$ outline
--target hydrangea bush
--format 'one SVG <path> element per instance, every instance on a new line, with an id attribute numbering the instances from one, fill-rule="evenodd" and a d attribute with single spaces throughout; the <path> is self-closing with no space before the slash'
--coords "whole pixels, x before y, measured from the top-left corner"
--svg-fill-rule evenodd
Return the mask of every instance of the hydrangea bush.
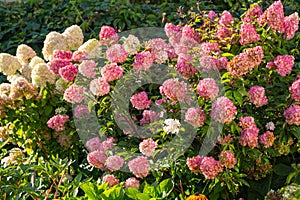
<path id="1" fill-rule="evenodd" d="M 268 190 L 272 189 L 272 170 L 278 171 L 278 161 L 284 156 L 289 156 L 289 162 L 298 163 L 300 128 L 299 36 L 298 30 L 299 22 L 298 12 L 285 17 L 283 5 L 278 0 L 263 12 L 258 4 L 253 5 L 239 18 L 234 18 L 228 10 L 218 14 L 213 11 L 200 12 L 197 20 L 202 20 L 201 27 L 196 23 L 176 25 L 167 22 L 164 29 L 166 37 L 141 38 L 139 34 L 129 34 L 121 38 L 112 27 L 102 26 L 98 37 L 84 42 L 83 31 L 76 24 L 68 28 L 62 33 L 50 32 L 46 37 L 42 52 L 43 58 L 39 57 L 32 48 L 24 44 L 19 46 L 15 55 L 0 53 L 0 71 L 8 77 L 8 83 L 0 84 L 1 146 L 19 147 L 18 154 L 5 156 L 1 161 L 5 167 L 20 163 L 15 159 L 20 153 L 28 155 L 28 165 L 56 155 L 75 161 L 68 164 L 68 170 L 61 175 L 61 179 L 67 174 L 73 178 L 82 173 L 88 178 L 99 179 L 97 183 L 83 183 L 81 188 L 88 196 L 98 191 L 100 198 L 112 198 L 116 194 L 133 199 L 168 198 L 185 199 L 186 195 L 200 192 L 212 199 L 251 198 L 244 191 L 249 191 L 256 181 L 270 176 Z M 54 180 L 56 190 L 52 197 L 65 197 Z M 164 78 L 161 83 L 142 81 L 155 77 Z M 299 174 L 294 173 L 287 182 L 299 181 Z M 214 146 L 203 154 L 202 149 L 210 146 L 210 142 Z M 166 159 L 160 160 L 164 154 L 171 152 Z M 52 188 L 44 186 L 43 189 L 51 192 Z M 187 137 L 191 144 L 185 143 Z M 10 193 L 4 189 L 2 194 Z"/>

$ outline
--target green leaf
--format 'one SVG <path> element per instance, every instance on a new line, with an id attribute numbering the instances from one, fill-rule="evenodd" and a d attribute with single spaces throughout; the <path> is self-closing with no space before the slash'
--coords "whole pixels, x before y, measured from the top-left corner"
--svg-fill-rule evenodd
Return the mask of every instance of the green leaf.
<path id="1" fill-rule="evenodd" d="M 243 98 L 241 94 L 239 93 L 241 92 L 236 91 L 235 90 L 233 94 L 235 99 L 239 104 L 240 105 L 242 105 L 243 101 Z"/>
<path id="2" fill-rule="evenodd" d="M 294 171 L 293 168 L 282 163 L 280 163 L 278 164 L 273 167 L 274 173 L 275 173 L 280 176 L 287 176 L 292 172 Z"/>
<path id="3" fill-rule="evenodd" d="M 172 179 L 170 178 L 168 179 L 166 179 L 161 182 L 157 187 L 158 187 L 158 191 L 161 193 L 159 194 L 163 196 L 160 197 L 164 198 L 168 196 L 172 191 L 174 186 L 174 183 Z"/>
<path id="4" fill-rule="evenodd" d="M 137 199 L 137 194 L 140 193 L 136 188 L 125 188 L 125 193 L 129 198 L 133 199 Z"/>
<path id="5" fill-rule="evenodd" d="M 222 53 L 222 57 L 224 57 L 231 58 L 235 56 L 234 54 L 228 53 Z"/>
<path id="6" fill-rule="evenodd" d="M 87 199 L 95 200 L 99 200 L 97 199 L 101 200 L 98 197 L 94 188 L 94 184 L 89 182 L 85 183 L 82 183 L 80 186 L 80 187 L 85 193 L 85 195 L 89 198 Z"/>
<path id="7" fill-rule="evenodd" d="M 152 198 L 147 194 L 141 193 L 137 193 L 136 196 L 138 200 L 149 200 Z"/>

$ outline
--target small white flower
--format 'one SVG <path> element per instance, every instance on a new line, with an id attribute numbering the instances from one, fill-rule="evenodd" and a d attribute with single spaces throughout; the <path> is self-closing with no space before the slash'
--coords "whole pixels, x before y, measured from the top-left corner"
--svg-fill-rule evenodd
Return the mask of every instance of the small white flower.
<path id="1" fill-rule="evenodd" d="M 169 133 L 174 134 L 179 133 L 179 128 L 181 125 L 179 121 L 180 120 L 174 119 L 167 119 L 164 121 L 164 125 L 163 130 L 167 133 Z"/>
<path id="2" fill-rule="evenodd" d="M 275 127 L 274 123 L 272 122 L 268 122 L 265 126 L 267 130 L 274 131 Z"/>

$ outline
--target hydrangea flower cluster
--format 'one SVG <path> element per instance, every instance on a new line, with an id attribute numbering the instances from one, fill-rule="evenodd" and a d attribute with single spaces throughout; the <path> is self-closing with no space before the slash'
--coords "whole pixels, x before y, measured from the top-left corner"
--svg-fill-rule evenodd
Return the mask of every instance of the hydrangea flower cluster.
<path id="1" fill-rule="evenodd" d="M 240 118 L 240 120 L 239 124 L 242 128 L 241 135 L 239 138 L 239 143 L 243 146 L 247 146 L 247 145 L 252 149 L 258 146 L 258 135 L 260 130 L 259 129 L 254 121 L 254 118 L 250 116 L 246 116 L 248 117 L 244 117 Z"/>
<path id="2" fill-rule="evenodd" d="M 86 117 L 90 112 L 87 105 L 84 105 L 83 104 L 75 106 L 74 111 L 74 117 L 77 118 Z"/>
<path id="3" fill-rule="evenodd" d="M 64 115 L 58 114 L 54 116 L 47 121 L 47 126 L 52 129 L 53 129 L 58 132 L 64 130 L 64 126 L 66 122 L 69 118 L 69 116 L 68 115 Z"/>
<path id="4" fill-rule="evenodd" d="M 144 71 L 148 70 L 151 66 L 153 64 L 154 60 L 153 56 L 150 51 L 142 51 L 144 52 L 140 52 L 136 54 L 135 61 L 133 64 L 133 67 L 138 70 L 143 71 Z"/>
<path id="5" fill-rule="evenodd" d="M 233 153 L 229 150 L 225 150 L 223 151 L 219 154 L 219 158 L 222 163 L 222 165 L 229 169 L 233 168 L 237 163 L 237 159 L 235 158 L 234 153 Z"/>
<path id="6" fill-rule="evenodd" d="M 90 83 L 89 88 L 93 95 L 98 96 L 103 96 L 109 93 L 110 89 L 110 86 L 105 79 L 106 78 L 101 77 L 97 77 L 99 78 L 93 79 Z"/>
<path id="7" fill-rule="evenodd" d="M 186 99 L 187 93 L 187 85 L 184 81 L 180 81 L 177 79 L 169 79 L 165 81 L 164 81 L 162 85 L 159 89 L 161 94 L 166 96 L 169 99 L 173 101 L 177 101 L 182 102 Z"/>
<path id="8" fill-rule="evenodd" d="M 260 37 L 256 31 L 255 26 L 251 24 L 246 22 L 244 22 L 241 27 L 240 32 L 241 37 L 240 40 L 240 44 L 242 45 L 246 45 L 246 44 L 258 42 L 260 39 Z"/>
<path id="9" fill-rule="evenodd" d="M 240 77 L 246 74 L 253 69 L 258 66 L 259 66 L 262 60 L 263 56 L 264 56 L 263 51 L 261 46 L 255 46 L 257 47 L 247 49 L 247 50 L 232 58 L 228 63 L 226 68 L 230 74 L 234 77 Z"/>
<path id="10" fill-rule="evenodd" d="M 237 109 L 235 105 L 231 102 L 231 100 L 226 97 L 222 96 L 222 97 L 217 98 L 215 102 L 212 105 L 211 114 L 210 112 L 210 117 L 214 120 L 224 124 L 227 123 L 227 124 L 231 122 L 235 117 L 235 116 L 237 113 Z"/>
<path id="11" fill-rule="evenodd" d="M 131 102 L 133 107 L 139 110 L 142 110 L 150 107 L 151 102 L 152 101 L 148 99 L 148 96 L 146 92 L 144 91 L 138 93 L 133 95 L 130 99 Z"/>
<path id="12" fill-rule="evenodd" d="M 197 86 L 197 93 L 198 93 L 200 97 L 213 100 L 217 97 L 219 92 L 219 88 L 215 80 L 211 78 L 205 78 L 201 80 L 200 80 Z"/>
<path id="13" fill-rule="evenodd" d="M 147 176 L 149 172 L 150 168 L 150 165 L 148 160 L 147 157 L 142 156 L 138 156 L 140 157 L 135 158 L 128 162 L 128 166 L 130 170 L 135 176 L 139 178 L 143 178 Z"/>
<path id="14" fill-rule="evenodd" d="M 292 105 L 284 111 L 284 115 L 286 119 L 286 122 L 291 125 L 295 125 L 299 126 L 300 124 L 300 105 Z"/>
<path id="15" fill-rule="evenodd" d="M 101 74 L 107 82 L 109 82 L 120 79 L 122 77 L 123 73 L 123 67 L 121 66 L 119 66 L 115 63 L 110 63 L 112 64 L 108 64 L 104 66 L 101 70 Z"/>
<path id="16" fill-rule="evenodd" d="M 199 127 L 203 125 L 206 119 L 206 115 L 204 111 L 199 108 L 193 107 L 189 107 L 185 114 L 185 121 L 195 127 Z"/>
<path id="17" fill-rule="evenodd" d="M 290 94 L 291 92 L 291 96 L 294 101 L 300 102 L 300 79 L 299 79 L 294 82 L 293 83 L 289 88 Z"/>
<path id="18" fill-rule="evenodd" d="M 80 73 L 84 76 L 88 78 L 94 78 L 96 74 L 95 71 L 96 64 L 95 61 L 91 60 L 83 60 L 79 66 L 78 68 Z"/>
<path id="19" fill-rule="evenodd" d="M 266 132 L 262 134 L 259 138 L 259 142 L 264 145 L 265 148 L 271 147 L 273 145 L 275 137 L 274 139 L 274 135 L 273 132 L 269 131 L 266 131 Z"/>
<path id="20" fill-rule="evenodd" d="M 212 157 L 200 157 L 199 155 L 191 158 L 189 158 L 187 160 L 187 164 L 189 168 L 193 173 L 197 173 L 201 172 L 204 176 L 204 177 L 208 179 L 212 179 L 216 178 L 219 173 L 223 171 L 222 164 L 221 162 L 216 160 Z"/>
<path id="21" fill-rule="evenodd" d="M 125 188 L 132 188 L 139 189 L 140 185 L 140 181 L 135 178 L 136 177 L 133 177 L 126 179 L 125 184 Z"/>
<path id="22" fill-rule="evenodd" d="M 264 87 L 260 86 L 252 86 L 248 92 L 250 98 L 250 102 L 254 104 L 256 107 L 260 107 L 266 105 L 268 103 L 268 99 L 265 95 L 265 91 Z"/>
<path id="23" fill-rule="evenodd" d="M 113 175 L 112 174 L 108 174 L 104 176 L 103 177 L 102 179 L 103 183 L 108 183 L 109 185 L 109 187 L 113 187 L 115 185 L 119 184 L 119 180 Z"/>
<path id="24" fill-rule="evenodd" d="M 99 43 L 102 45 L 107 45 L 115 43 L 118 41 L 118 34 L 115 32 L 114 28 L 113 28 L 109 26 L 102 26 L 99 34 Z"/>
<path id="25" fill-rule="evenodd" d="M 152 156 L 152 155 L 154 152 L 157 146 L 157 143 L 155 141 L 154 142 L 152 138 L 147 138 L 149 139 L 145 139 L 139 144 L 139 148 L 140 152 L 146 156 Z"/>
<path id="26" fill-rule="evenodd" d="M 178 121 L 180 120 L 174 119 L 167 119 L 164 121 L 164 125 L 163 129 L 166 133 L 173 134 L 179 133 L 179 129 L 181 125 L 182 124 Z"/>
<path id="27" fill-rule="evenodd" d="M 294 57 L 290 55 L 279 55 L 275 58 L 274 62 L 271 62 L 267 63 L 267 68 L 270 68 L 274 67 L 276 69 L 277 73 L 281 75 L 281 76 L 285 76 L 290 73 L 294 64 Z"/>
<path id="28" fill-rule="evenodd" d="M 106 54 L 106 58 L 112 63 L 121 63 L 125 61 L 128 56 L 128 54 L 125 50 L 125 49 L 122 45 L 118 44 L 114 44 L 112 45 L 107 49 Z"/>
<path id="29" fill-rule="evenodd" d="M 81 103 L 83 101 L 84 97 L 83 93 L 85 92 L 85 88 L 81 86 L 75 85 L 77 84 L 73 84 L 67 88 L 64 93 L 64 99 L 68 102 L 73 104 L 76 103 Z"/>

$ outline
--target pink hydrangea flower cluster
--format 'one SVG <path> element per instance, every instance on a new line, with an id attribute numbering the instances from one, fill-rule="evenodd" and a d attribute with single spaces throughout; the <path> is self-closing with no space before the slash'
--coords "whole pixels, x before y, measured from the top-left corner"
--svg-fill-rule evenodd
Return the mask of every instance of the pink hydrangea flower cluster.
<path id="1" fill-rule="evenodd" d="M 242 17 L 243 22 L 249 23 L 252 22 L 256 21 L 263 13 L 263 12 L 258 4 L 253 4 L 255 5 L 251 5 L 250 7 Z"/>
<path id="2" fill-rule="evenodd" d="M 219 46 L 220 45 L 216 42 L 203 42 L 200 46 L 200 56 L 215 54 L 220 54 L 221 52 Z"/>
<path id="3" fill-rule="evenodd" d="M 68 60 L 60 59 L 56 59 L 52 60 L 46 64 L 48 65 L 50 70 L 55 74 L 59 74 L 59 69 L 60 69 L 68 65 L 69 65 L 73 64 Z"/>
<path id="4" fill-rule="evenodd" d="M 246 44 L 258 42 L 260 40 L 260 36 L 257 33 L 255 28 L 252 24 L 244 22 L 241 26 L 240 33 L 240 44 L 242 45 L 246 45 Z"/>
<path id="5" fill-rule="evenodd" d="M 53 54 L 52 56 L 53 60 L 57 60 L 60 59 L 70 61 L 72 60 L 72 55 L 73 55 L 71 51 L 58 50 L 54 50 Z"/>
<path id="6" fill-rule="evenodd" d="M 116 171 L 120 169 L 123 166 L 124 162 L 124 161 L 120 156 L 116 155 L 112 155 L 114 156 L 110 156 L 106 159 L 105 164 L 106 168 L 111 171 Z"/>
<path id="7" fill-rule="evenodd" d="M 219 88 L 215 80 L 211 78 L 205 78 L 201 80 L 200 80 L 197 86 L 197 88 L 196 90 L 200 97 L 213 100 L 217 97 L 219 92 Z"/>
<path id="8" fill-rule="evenodd" d="M 109 82 L 120 79 L 122 77 L 123 73 L 123 68 L 122 66 L 118 66 L 117 63 L 110 63 L 112 64 L 108 64 L 104 66 L 101 70 L 101 74 L 104 79 L 108 82 Z"/>
<path id="9" fill-rule="evenodd" d="M 144 110 L 142 114 L 143 117 L 142 118 L 140 121 L 141 126 L 142 125 L 145 124 L 149 124 L 153 122 L 157 119 L 163 116 L 163 113 L 162 112 L 156 113 L 155 111 L 151 110 Z"/>
<path id="10" fill-rule="evenodd" d="M 185 121 L 195 127 L 200 127 L 205 124 L 204 123 L 206 119 L 206 115 L 204 111 L 199 108 L 193 107 L 191 107 L 186 111 L 185 116 Z"/>
<path id="11" fill-rule="evenodd" d="M 168 46 L 163 39 L 159 38 L 153 38 L 155 39 L 150 39 L 146 44 L 146 49 L 150 49 L 149 50 L 153 56 L 155 62 L 161 64 L 165 62 L 168 58 L 168 52 L 166 50 Z"/>
<path id="12" fill-rule="evenodd" d="M 140 181 L 135 178 L 136 177 L 130 177 L 132 178 L 128 178 L 125 182 L 125 188 L 132 188 L 139 189 L 140 185 Z"/>
<path id="13" fill-rule="evenodd" d="M 271 29 L 276 30 L 282 33 L 283 31 L 284 33 L 284 25 L 283 27 L 284 19 L 284 9 L 282 4 L 280 0 L 275 2 L 263 13 L 259 19 L 259 24 L 262 25 L 266 23 L 268 24 Z"/>
<path id="14" fill-rule="evenodd" d="M 171 23 L 166 23 L 165 27 L 164 28 L 166 34 L 168 38 L 172 37 L 172 36 L 177 34 L 181 32 L 182 30 L 182 26 L 178 26 Z"/>
<path id="15" fill-rule="evenodd" d="M 65 81 L 70 82 L 74 80 L 78 73 L 78 70 L 77 65 L 73 64 L 72 64 L 65 66 L 59 69 L 59 73 L 60 75 Z"/>
<path id="16" fill-rule="evenodd" d="M 99 34 L 99 43 L 102 45 L 106 45 L 117 42 L 118 40 L 118 35 L 115 31 L 113 27 L 107 26 L 102 26 Z"/>
<path id="17" fill-rule="evenodd" d="M 198 70 L 190 64 L 187 60 L 180 56 L 179 57 L 177 61 L 176 68 L 177 71 L 183 78 L 188 79 L 192 78 L 194 75 Z"/>
<path id="18" fill-rule="evenodd" d="M 83 101 L 84 97 L 85 88 L 81 86 L 75 85 L 77 84 L 73 84 L 67 88 L 64 93 L 64 97 L 63 98 L 68 102 L 73 104 L 76 103 L 81 103 Z"/>
<path id="19" fill-rule="evenodd" d="M 159 89 L 161 94 L 166 96 L 169 99 L 173 101 L 177 101 L 182 102 L 187 98 L 187 85 L 184 81 L 180 81 L 177 79 L 172 79 L 172 78 L 165 81 Z"/>
<path id="20" fill-rule="evenodd" d="M 233 153 L 229 150 L 226 150 L 222 151 L 219 155 L 219 159 L 222 163 L 222 165 L 229 169 L 233 168 L 237 163 L 237 159 L 235 158 L 234 153 Z"/>
<path id="21" fill-rule="evenodd" d="M 239 139 L 239 143 L 243 146 L 247 146 L 247 145 L 252 149 L 258 146 L 258 134 L 260 130 L 259 129 L 255 124 L 249 128 L 242 130 L 241 135 Z"/>
<path id="22" fill-rule="evenodd" d="M 203 158 L 204 157 L 200 157 L 198 154 L 197 156 L 195 156 L 191 158 L 187 158 L 187 161 L 186 162 L 188 167 L 193 173 L 197 173 L 201 172 L 200 168 L 201 162 Z"/>
<path id="23" fill-rule="evenodd" d="M 90 90 L 92 93 L 93 94 L 97 96 L 103 96 L 109 93 L 110 89 L 110 86 L 108 82 L 107 84 L 107 81 L 102 77 L 98 77 L 100 78 L 94 79 L 90 82 Z"/>
<path id="24" fill-rule="evenodd" d="M 234 119 L 236 114 L 237 114 L 237 109 L 235 105 L 233 104 L 231 100 L 226 97 L 222 96 L 222 97 L 217 98 L 215 102 L 212 105 L 211 114 L 210 112 L 210 117 L 214 120 L 224 124 L 226 123 L 226 124 L 230 123 Z"/>
<path id="25" fill-rule="evenodd" d="M 90 139 L 86 142 L 86 146 L 88 150 L 92 152 L 95 151 L 101 151 L 106 152 L 107 150 L 111 150 L 113 148 L 114 138 L 112 137 L 108 138 L 102 142 L 101 142 L 99 137 L 95 137 Z"/>
<path id="26" fill-rule="evenodd" d="M 105 152 L 101 151 L 93 151 L 89 153 L 88 152 L 87 159 L 88 163 L 92 166 L 96 168 L 100 169 L 104 171 L 104 170 L 108 170 L 107 169 L 105 166 L 105 161 L 107 160 L 107 156 L 106 156 Z"/>
<path id="27" fill-rule="evenodd" d="M 47 126 L 52 129 L 53 129 L 57 132 L 64 130 L 64 126 L 66 122 L 69 118 L 69 116 L 68 115 L 64 115 L 58 114 L 50 118 L 47 122 Z"/>
<path id="28" fill-rule="evenodd" d="M 254 119 L 252 116 L 245 116 L 247 117 L 242 117 L 240 118 L 240 122 L 237 124 L 243 129 L 247 129 L 253 127 L 251 126 L 256 126 Z"/>
<path id="29" fill-rule="evenodd" d="M 297 12 L 294 13 L 284 18 L 284 27 L 285 39 L 288 40 L 292 39 L 297 31 L 299 27 L 299 17 Z"/>
<path id="30" fill-rule="evenodd" d="M 285 76 L 291 72 L 294 64 L 294 57 L 290 55 L 278 55 L 274 60 L 274 62 L 271 62 L 267 63 L 267 68 L 270 68 L 275 67 L 278 74 L 282 75 L 280 76 Z"/>
<path id="31" fill-rule="evenodd" d="M 191 27 L 189 25 L 185 25 L 182 30 L 182 36 L 181 40 L 182 40 L 186 42 L 190 42 L 198 44 L 201 40 L 202 39 L 202 35 L 200 34 Z"/>
<path id="32" fill-rule="evenodd" d="M 87 105 L 86 105 L 80 104 L 82 105 L 77 105 L 74 109 L 74 114 L 75 118 L 79 118 L 86 117 L 90 112 Z"/>
<path id="33" fill-rule="evenodd" d="M 148 160 L 147 157 L 142 156 L 138 156 L 140 157 L 135 158 L 128 162 L 128 166 L 130 170 L 135 176 L 139 178 L 143 178 L 147 176 L 149 172 L 150 168 L 150 165 Z"/>
<path id="34" fill-rule="evenodd" d="M 218 16 L 218 14 L 211 10 L 210 12 L 209 10 L 208 17 L 211 21 L 214 21 Z"/>
<path id="35" fill-rule="evenodd" d="M 284 115 L 286 119 L 286 122 L 291 125 L 295 125 L 299 126 L 300 124 L 300 105 L 292 105 L 284 111 Z"/>
<path id="36" fill-rule="evenodd" d="M 216 178 L 217 175 L 223 171 L 222 164 L 221 162 L 216 160 L 212 157 L 204 157 L 201 161 L 200 167 L 200 171 L 203 173 L 204 177 L 208 179 L 212 179 Z"/>
<path id="37" fill-rule="evenodd" d="M 151 102 L 152 101 L 148 99 L 148 96 L 146 92 L 144 91 L 138 93 L 133 95 L 130 99 L 131 102 L 133 107 L 139 110 L 142 110 L 150 107 Z"/>
<path id="38" fill-rule="evenodd" d="M 108 174 L 104 176 L 103 177 L 102 179 L 103 183 L 108 183 L 109 185 L 109 187 L 113 187 L 115 185 L 119 184 L 119 180 L 118 179 L 117 180 L 115 176 L 111 174 Z"/>
<path id="39" fill-rule="evenodd" d="M 84 76 L 88 78 L 94 78 L 96 74 L 95 71 L 96 64 L 95 61 L 91 60 L 83 60 L 81 64 L 79 66 L 79 72 Z"/>
<path id="40" fill-rule="evenodd" d="M 122 45 L 118 44 L 114 44 L 108 48 L 106 52 L 106 58 L 112 63 L 121 63 L 125 61 L 128 56 L 128 54 L 125 50 L 125 49 Z"/>
<path id="41" fill-rule="evenodd" d="M 135 58 L 135 62 L 133 64 L 133 68 L 134 68 L 141 71 L 143 70 L 144 71 L 148 70 L 151 66 L 153 64 L 154 60 L 153 56 L 150 51 L 142 51 L 144 52 L 140 52 L 136 54 Z"/>
<path id="42" fill-rule="evenodd" d="M 124 160 L 119 156 L 118 155 L 114 155 L 107 157 L 106 152 L 106 151 L 111 150 L 112 150 L 113 146 L 114 138 L 112 137 L 105 140 L 101 142 L 99 137 L 95 137 L 90 139 L 86 142 L 86 146 L 89 151 L 92 151 L 88 154 L 87 159 L 89 163 L 89 164 L 104 171 L 106 170 L 115 171 L 119 170 L 123 165 L 124 164 Z"/>
<path id="43" fill-rule="evenodd" d="M 223 12 L 220 17 L 219 22 L 220 25 L 227 25 L 233 22 L 234 20 L 234 19 L 231 14 L 231 13 L 226 10 L 224 11 Z"/>
<path id="44" fill-rule="evenodd" d="M 74 52 L 72 57 L 73 61 L 77 62 L 81 62 L 87 58 L 88 57 L 88 53 L 85 51 L 80 51 L 78 50 Z"/>
<path id="45" fill-rule="evenodd" d="M 260 65 L 261 62 L 264 55 L 263 51 L 261 46 L 257 46 L 253 48 L 249 48 L 244 52 L 243 52 L 236 56 L 231 59 L 227 64 L 226 68 L 229 73 L 233 76 L 236 77 L 240 77 L 246 74 L 250 71 L 256 67 Z"/>
<path id="46" fill-rule="evenodd" d="M 250 102 L 254 104 L 256 107 L 260 107 L 266 105 L 268 103 L 268 99 L 265 95 L 265 91 L 264 87 L 260 86 L 252 86 L 248 92 L 250 98 Z"/>
<path id="47" fill-rule="evenodd" d="M 300 102 L 300 79 L 299 79 L 294 82 L 293 83 L 289 88 L 290 94 L 291 92 L 291 96 L 294 101 Z"/>
<path id="48" fill-rule="evenodd" d="M 152 156 L 157 146 L 157 143 L 151 138 L 147 138 L 149 139 L 144 139 L 139 145 L 139 149 L 142 154 L 149 157 L 150 156 Z"/>
<path id="49" fill-rule="evenodd" d="M 273 132 L 270 131 L 266 131 L 266 132 L 262 134 L 259 138 L 259 142 L 264 145 L 265 148 L 271 147 L 273 145 L 274 141 L 274 136 Z"/>

